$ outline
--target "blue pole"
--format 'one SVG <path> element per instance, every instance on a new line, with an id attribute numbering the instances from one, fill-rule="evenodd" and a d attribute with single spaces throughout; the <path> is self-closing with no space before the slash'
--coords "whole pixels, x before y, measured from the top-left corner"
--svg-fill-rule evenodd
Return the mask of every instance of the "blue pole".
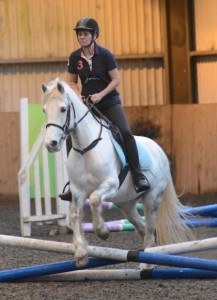
<path id="1" fill-rule="evenodd" d="M 188 207 L 185 209 L 183 210 L 187 213 L 194 215 L 199 215 L 210 216 L 217 217 L 217 204 L 211 204 L 211 205 L 195 207 L 191 207 L 193 208 Z"/>
<path id="2" fill-rule="evenodd" d="M 192 269 L 178 269 L 174 268 L 176 269 L 161 269 L 145 270 L 141 271 L 140 276 L 141 280 L 150 279 L 213 279 L 217 278 L 217 272 L 213 271 L 196 270 Z"/>
<path id="3" fill-rule="evenodd" d="M 90 268 L 94 268 L 109 265 L 121 263 L 123 262 L 121 261 L 107 259 L 103 259 L 89 258 L 89 260 L 86 266 L 82 268 L 77 268 L 75 260 L 71 260 L 53 263 L 33 266 L 20 268 L 19 269 L 15 269 L 0 271 L 0 282 L 5 282 L 16 281 L 25 279 L 33 277 L 35 277 L 60 273 L 85 269 Z"/>
<path id="4" fill-rule="evenodd" d="M 190 278 L 217 278 L 217 261 L 215 260 L 202 259 L 198 258 L 184 257 L 162 254 L 148 253 L 133 251 L 129 251 L 128 256 L 128 261 L 133 261 L 145 263 L 163 265 L 180 267 L 185 269 L 163 269 L 141 270 L 140 275 L 141 279 L 175 279 L 181 278 L 185 279 Z M 71 271 L 81 270 L 115 264 L 123 263 L 123 261 L 112 260 L 108 259 L 103 259 L 89 258 L 88 264 L 82 268 L 77 268 L 75 261 L 71 260 L 60 262 L 22 268 L 2 271 L 0 271 L 0 282 L 22 281 L 23 280 L 41 276 L 61 273 Z"/>
<path id="5" fill-rule="evenodd" d="M 179 256 L 165 254 L 153 253 L 143 252 L 133 251 L 129 251 L 127 256 L 127 260 L 130 261 L 136 261 L 142 263 L 161 265 L 168 266 L 173 266 L 183 268 L 189 268 L 202 270 L 213 271 L 217 271 L 217 260 L 213 260 L 200 258 L 196 258 Z"/>
<path id="6" fill-rule="evenodd" d="M 198 218 L 196 219 L 191 219 L 182 221 L 187 225 L 187 226 L 192 228 L 209 227 L 217 227 L 217 218 Z M 133 231 L 136 229 L 135 228 L 130 222 L 125 219 L 123 220 L 119 220 L 106 222 L 107 228 L 108 228 L 110 232 L 129 231 Z M 94 231 L 92 223 L 84 223 L 83 226 L 83 230 L 87 233 L 93 233 Z"/>
<path id="7" fill-rule="evenodd" d="M 199 218 L 201 219 L 197 219 L 185 220 L 184 223 L 189 227 L 197 228 L 198 227 L 217 227 L 217 218 Z"/>
<path id="8" fill-rule="evenodd" d="M 212 204 L 210 205 L 194 207 L 187 207 L 183 210 L 187 213 L 192 214 L 190 215 L 195 215 L 210 216 L 217 217 L 217 204 Z M 118 210 L 118 207 L 114 204 L 111 202 L 104 202 L 103 201 L 102 206 L 105 209 Z M 137 203 L 137 205 L 136 206 L 138 211 L 143 211 L 143 207 L 141 203 Z M 88 201 L 87 203 L 89 203 Z"/>

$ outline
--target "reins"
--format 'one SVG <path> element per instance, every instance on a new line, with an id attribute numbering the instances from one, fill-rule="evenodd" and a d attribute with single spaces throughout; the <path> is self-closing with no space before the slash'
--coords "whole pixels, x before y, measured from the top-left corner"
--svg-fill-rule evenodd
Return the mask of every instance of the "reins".
<path id="1" fill-rule="evenodd" d="M 90 103 L 89 98 L 90 100 L 90 96 L 86 98 L 83 98 L 83 101 L 86 106 L 88 109 L 86 113 L 80 119 L 76 124 L 75 122 L 75 128 L 78 124 L 78 123 L 82 121 L 90 111 L 97 122 L 100 124 L 100 131 L 97 139 L 94 140 L 90 145 L 83 149 L 79 149 L 74 147 L 72 143 L 72 149 L 78 152 L 83 155 L 84 154 L 95 147 L 102 138 L 101 137 L 103 125 L 101 121 L 100 123 L 98 119 L 92 112 L 93 107 L 95 110 L 94 103 Z"/>

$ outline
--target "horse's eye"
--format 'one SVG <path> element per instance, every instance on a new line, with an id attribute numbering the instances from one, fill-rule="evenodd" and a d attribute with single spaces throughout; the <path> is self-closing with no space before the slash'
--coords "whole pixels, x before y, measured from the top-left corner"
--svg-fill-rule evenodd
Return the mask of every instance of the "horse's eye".
<path id="1" fill-rule="evenodd" d="M 61 107 L 61 111 L 62 113 L 66 112 L 66 107 Z"/>

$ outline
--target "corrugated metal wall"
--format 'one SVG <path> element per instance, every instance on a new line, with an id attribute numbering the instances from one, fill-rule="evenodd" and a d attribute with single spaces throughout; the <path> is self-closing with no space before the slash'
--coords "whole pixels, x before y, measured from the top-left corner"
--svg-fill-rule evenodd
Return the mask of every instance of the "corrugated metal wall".
<path id="1" fill-rule="evenodd" d="M 71 50 L 77 46 L 77 40 L 75 35 L 72 30 L 78 19 L 84 16 L 90 16 L 98 20 L 100 27 L 100 42 L 108 47 L 117 55 L 156 53 L 162 54 L 163 50 L 162 38 L 160 27 L 162 23 L 160 11 L 160 0 L 56 0 L 0 0 L 1 30 L 1 38 L 3 42 L 0 49 L 0 59 L 29 58 L 35 58 L 42 57 L 46 58 L 67 56 Z"/>
<path id="2" fill-rule="evenodd" d="M 217 50 L 217 38 L 216 29 L 217 21 L 216 17 L 217 5 L 217 1 L 215 0 L 194 0 L 195 16 L 195 30 L 196 50 L 199 51 Z"/>
<path id="3" fill-rule="evenodd" d="M 217 8 L 217 0 L 194 0 L 195 18 L 195 52 L 202 52 L 202 57 L 199 55 L 196 59 L 196 65 L 197 87 L 198 88 L 197 92 L 198 102 L 201 103 L 216 103 L 217 101 L 216 85 L 217 71 L 217 35 L 216 31 L 217 27 L 217 20 L 216 16 Z M 211 52 L 215 51 L 215 57 Z"/>
<path id="4" fill-rule="evenodd" d="M 1 70 L 0 81 L 0 93 L 1 97 L 0 102 L 0 112 L 8 112 L 19 111 L 19 104 L 20 98 L 25 97 L 29 98 L 31 103 L 40 103 L 41 99 L 41 84 L 44 80 L 46 82 L 56 77 L 60 77 L 66 80 L 66 64 L 57 62 L 53 63 L 43 63 L 37 64 L 33 63 L 23 64 L 25 63 L 9 64 L 4 64 L 0 66 Z"/>
<path id="5" fill-rule="evenodd" d="M 0 18 L 1 22 L 0 31 L 1 42 L 0 47 L 0 111 L 19 111 L 18 100 L 22 97 L 28 97 L 32 103 L 38 103 L 40 99 L 40 82 L 52 80 L 56 75 L 66 79 L 66 66 L 68 54 L 79 46 L 73 29 L 78 19 L 84 16 L 90 16 L 98 20 L 100 27 L 100 36 L 98 42 L 112 51 L 117 57 L 122 80 L 120 88 L 125 106 L 137 105 L 160 104 L 166 103 L 164 60 L 164 43 L 163 34 L 165 26 L 164 21 L 164 0 L 42 0 L 0 0 Z"/>

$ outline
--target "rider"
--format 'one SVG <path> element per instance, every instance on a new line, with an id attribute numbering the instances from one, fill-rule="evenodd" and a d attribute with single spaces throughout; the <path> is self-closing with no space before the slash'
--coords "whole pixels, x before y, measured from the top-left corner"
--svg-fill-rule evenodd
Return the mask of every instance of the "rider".
<path id="1" fill-rule="evenodd" d="M 106 116 L 115 126 L 117 126 L 122 135 L 127 159 L 132 175 L 136 192 L 148 191 L 150 187 L 148 181 L 141 171 L 136 143 L 133 135 L 129 127 L 128 123 L 121 101 L 119 94 L 116 88 L 120 84 L 119 73 L 116 61 L 112 53 L 107 49 L 102 47 L 95 42 L 99 35 L 99 27 L 97 22 L 92 18 L 86 17 L 79 20 L 74 29 L 76 32 L 78 41 L 81 47 L 77 50 L 71 53 L 68 60 L 68 74 L 69 84 L 73 90 L 85 97 L 90 96 L 91 100 L 102 114 Z M 69 200 L 69 191 L 59 195 L 61 199 Z M 80 93 L 77 83 L 79 76 L 82 88 Z"/>

